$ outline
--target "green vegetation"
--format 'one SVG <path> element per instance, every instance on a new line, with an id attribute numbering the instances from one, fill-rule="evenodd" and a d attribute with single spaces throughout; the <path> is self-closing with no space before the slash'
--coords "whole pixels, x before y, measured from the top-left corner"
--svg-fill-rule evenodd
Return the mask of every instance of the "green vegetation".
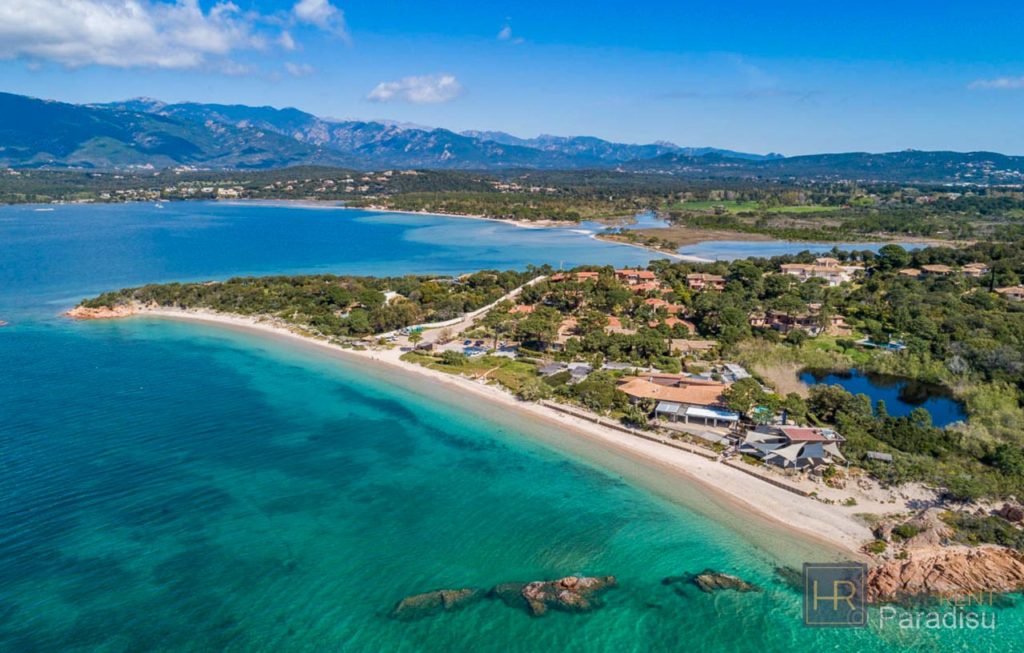
<path id="1" fill-rule="evenodd" d="M 421 323 L 447 320 L 484 306 L 535 276 L 536 272 L 484 271 L 458 278 L 415 276 L 379 278 L 324 275 L 312 275 L 233 278 L 223 282 L 156 284 L 110 292 L 82 303 L 87 307 L 116 306 L 134 302 L 186 309 L 198 308 L 245 315 L 265 315 L 279 318 L 329 336 L 364 336 L 393 330 Z M 385 292 L 398 293 L 389 299 Z"/>
<path id="2" fill-rule="evenodd" d="M 981 544 L 996 544 L 1024 551 L 1024 532 L 1008 522 L 998 517 L 992 516 L 980 516 L 964 512 L 948 512 L 943 514 L 943 520 L 954 529 L 954 539 L 962 543 L 974 546 Z"/>

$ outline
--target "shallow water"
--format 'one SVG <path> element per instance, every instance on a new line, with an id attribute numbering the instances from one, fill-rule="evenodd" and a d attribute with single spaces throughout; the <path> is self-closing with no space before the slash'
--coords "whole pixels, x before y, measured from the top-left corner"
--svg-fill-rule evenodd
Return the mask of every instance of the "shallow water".
<path id="1" fill-rule="evenodd" d="M 819 243 L 800 241 L 767 240 L 763 241 L 723 241 L 707 241 L 683 246 L 678 249 L 679 254 L 705 259 L 729 261 L 742 258 L 755 257 L 771 258 L 777 256 L 796 254 L 807 251 L 813 254 L 829 254 L 835 249 L 843 250 L 870 251 L 876 252 L 887 243 Z M 914 247 L 904 244 L 909 250 Z"/>
<path id="2" fill-rule="evenodd" d="M 904 634 L 894 629 L 812 630 L 800 625 L 800 596 L 774 578 L 771 529 L 727 517 L 685 484 L 652 477 L 638 463 L 582 449 L 563 433 L 489 406 L 471 405 L 418 383 L 266 339 L 199 325 L 140 319 L 103 323 L 72 323 L 53 316 L 75 298 L 111 287 L 147 281 L 281 270 L 455 271 L 553 261 L 545 255 L 626 265 L 647 254 L 560 232 L 551 235 L 483 222 L 281 208 L 193 204 L 154 210 L 141 207 L 59 207 L 51 214 L 0 208 L 0 316 L 16 318 L 0 337 L 0 651 L 299 651 L 326 650 L 363 651 L 619 651 L 960 650 L 1001 651 L 1024 637 L 1021 608 L 1000 609 L 997 633 Z M 551 578 L 570 573 L 616 574 L 621 582 L 596 613 L 533 618 L 489 600 L 457 612 L 408 623 L 388 619 L 387 612 L 403 595 L 444 587 L 484 587 L 505 581 Z M 676 594 L 661 578 L 711 567 L 763 585 L 763 593 L 705 595 L 688 586 Z M 507 246 L 503 250 L 481 240 L 495 227 Z M 469 229 L 473 245 L 459 246 Z"/>

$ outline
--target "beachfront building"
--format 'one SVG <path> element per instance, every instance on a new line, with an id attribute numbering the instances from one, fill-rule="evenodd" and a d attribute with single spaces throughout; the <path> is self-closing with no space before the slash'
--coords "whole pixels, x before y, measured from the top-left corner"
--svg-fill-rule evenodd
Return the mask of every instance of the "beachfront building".
<path id="1" fill-rule="evenodd" d="M 664 374 L 653 373 L 640 376 L 623 377 L 617 389 L 629 396 L 631 403 L 636 404 L 645 401 L 655 402 L 654 416 L 664 418 L 674 422 L 692 423 L 718 427 L 723 426 L 730 427 L 738 423 L 739 415 L 725 409 L 722 394 L 729 384 L 676 374 Z"/>
<path id="2" fill-rule="evenodd" d="M 750 455 L 766 463 L 787 469 L 801 470 L 845 460 L 840 451 L 839 445 L 846 440 L 834 430 L 822 428 L 799 426 L 783 426 L 763 425 L 747 431 L 745 436 L 738 449 L 740 453 Z"/>
<path id="3" fill-rule="evenodd" d="M 687 285 L 690 290 L 697 291 L 703 291 L 707 290 L 716 291 L 720 291 L 724 290 L 726 282 L 725 278 L 718 275 L 703 273 L 691 273 L 686 276 Z"/>
<path id="4" fill-rule="evenodd" d="M 1024 301 L 1024 286 L 1020 285 L 1015 286 L 999 288 L 996 289 L 996 293 L 1011 301 Z"/>

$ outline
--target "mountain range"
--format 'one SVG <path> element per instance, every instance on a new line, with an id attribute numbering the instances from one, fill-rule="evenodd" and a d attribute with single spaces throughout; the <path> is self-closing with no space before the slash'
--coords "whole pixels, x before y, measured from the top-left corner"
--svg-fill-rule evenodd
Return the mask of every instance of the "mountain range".
<path id="1" fill-rule="evenodd" d="M 707 147 L 682 147 L 673 143 L 623 144 L 589 136 L 521 138 L 499 131 L 454 131 L 386 122 L 327 119 L 297 109 L 196 103 L 166 103 L 146 97 L 105 104 L 79 105 L 0 93 L 0 166 L 103 169 L 189 167 L 209 169 L 260 169 L 313 164 L 361 169 L 418 168 L 485 170 L 516 169 L 611 169 L 692 177 L 782 178 L 985 183 L 1024 183 L 1024 158 L 984 152 L 942 152 L 846 153 L 784 157 L 778 154 L 761 155 Z"/>

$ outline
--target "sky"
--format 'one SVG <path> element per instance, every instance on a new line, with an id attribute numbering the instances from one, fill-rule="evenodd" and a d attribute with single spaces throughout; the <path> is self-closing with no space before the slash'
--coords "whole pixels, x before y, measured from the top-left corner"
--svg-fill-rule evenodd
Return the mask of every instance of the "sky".
<path id="1" fill-rule="evenodd" d="M 388 120 L 457 130 L 502 130 L 524 138 L 540 134 L 589 135 L 622 142 L 670 141 L 685 146 L 707 146 L 790 155 L 838 151 L 985 150 L 1024 155 L 1024 3 L 901 0 L 856 2 L 605 2 L 443 2 L 327 0 L 0 0 L 0 91 L 78 103 L 111 101 L 143 96 L 164 100 L 291 106 L 325 117 Z"/>

